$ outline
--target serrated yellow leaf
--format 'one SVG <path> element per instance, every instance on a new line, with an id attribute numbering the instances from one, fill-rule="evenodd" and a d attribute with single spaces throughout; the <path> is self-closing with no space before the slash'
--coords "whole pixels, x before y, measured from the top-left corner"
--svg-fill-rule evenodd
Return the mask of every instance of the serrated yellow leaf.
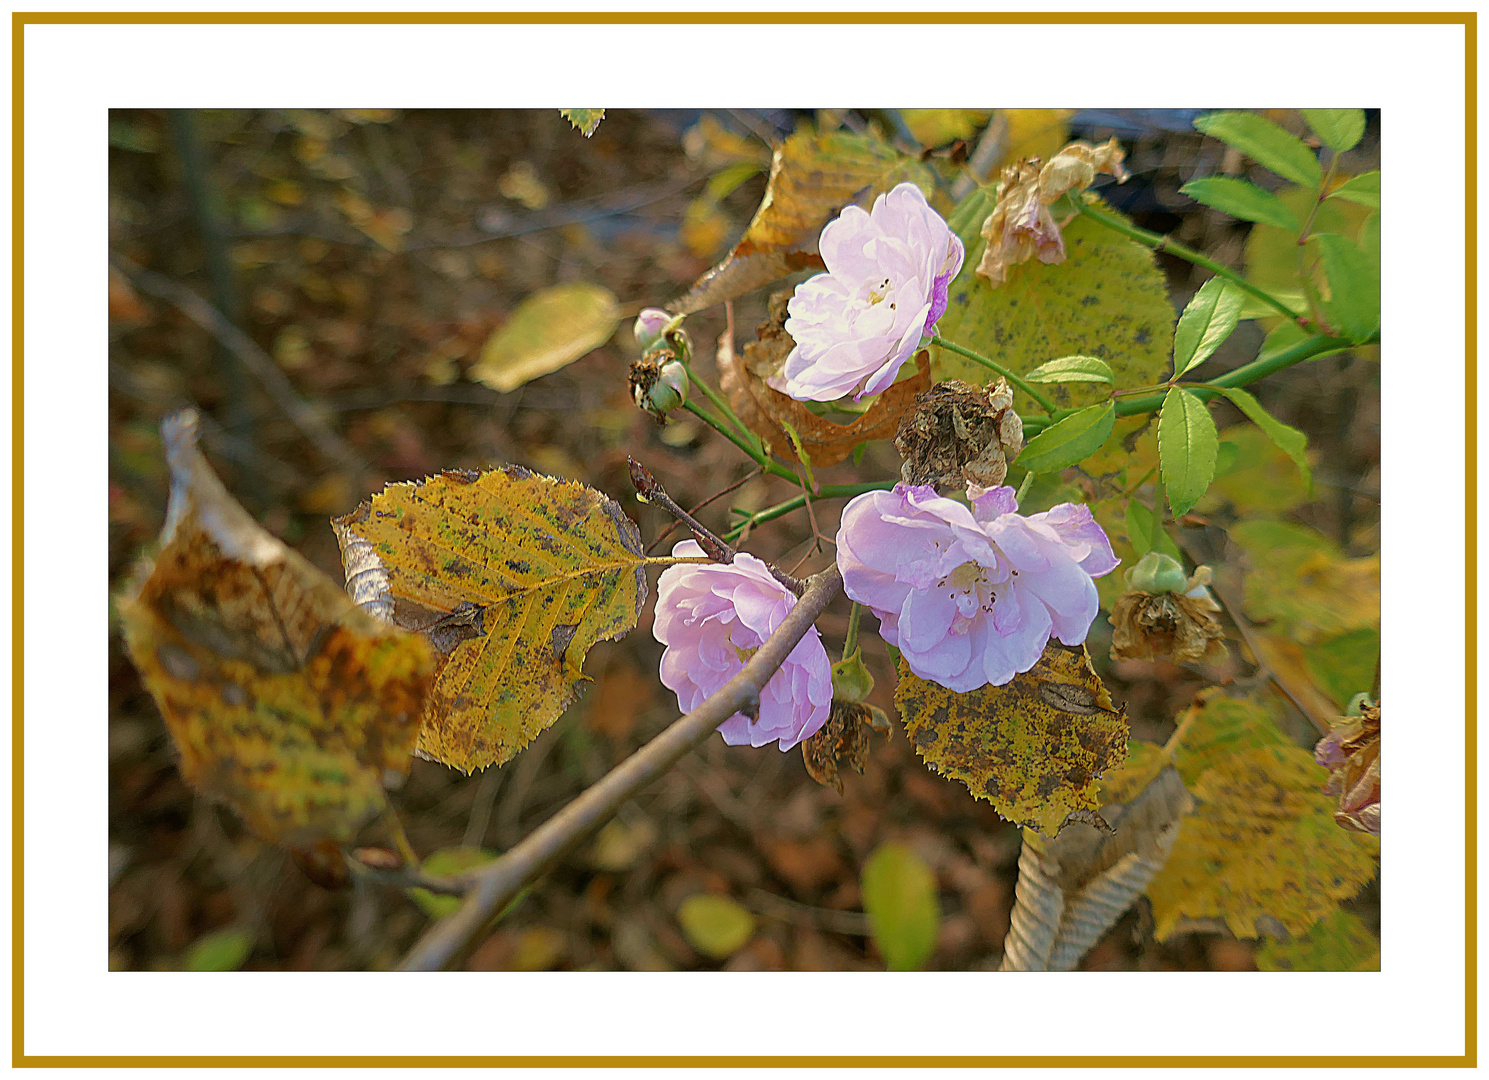
<path id="1" fill-rule="evenodd" d="M 581 663 L 595 641 L 619 638 L 634 626 L 647 596 L 644 568 L 648 564 L 638 530 L 612 499 L 586 486 L 509 466 L 484 472 L 446 472 L 420 482 L 391 485 L 335 525 L 353 598 L 430 640 L 437 655 L 436 679 L 427 701 L 418 749 L 429 757 L 465 771 L 507 761 L 561 715 L 584 679 Z"/>
<path id="2" fill-rule="evenodd" d="M 528 297 L 498 330 L 489 337 L 471 374 L 485 384 L 507 393 L 538 377 L 559 370 L 609 341 L 619 322 L 617 302 L 609 290 L 595 284 L 577 283 L 550 287 Z"/>
<path id="3" fill-rule="evenodd" d="M 896 700 L 907 734 L 931 769 L 967 784 L 973 795 L 990 802 L 1001 816 L 1054 837 L 1072 813 L 1095 811 L 1099 805 L 1094 778 L 1124 761 L 1128 730 L 1125 707 L 1114 708 L 1109 694 L 1095 674 L 1083 646 L 1070 647 L 1052 639 L 1036 666 L 1004 685 L 959 694 L 914 675 L 901 658 Z"/>
<path id="4" fill-rule="evenodd" d="M 407 773 L 434 662 L 424 641 L 379 622 L 354 606 L 337 584 L 260 527 L 228 493 L 196 447 L 196 414 L 188 412 L 168 418 L 163 426 L 173 485 L 161 552 L 117 605 L 127 647 L 179 750 L 181 772 L 192 788 L 230 805 L 259 837 L 303 846 L 323 837 L 347 841 L 366 818 L 385 807 L 383 777 Z"/>

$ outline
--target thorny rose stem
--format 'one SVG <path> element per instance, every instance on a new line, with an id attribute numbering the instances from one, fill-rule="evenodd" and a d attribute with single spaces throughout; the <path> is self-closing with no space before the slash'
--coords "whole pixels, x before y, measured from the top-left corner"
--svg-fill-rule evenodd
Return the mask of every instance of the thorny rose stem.
<path id="1" fill-rule="evenodd" d="M 842 581 L 835 565 L 809 578 L 802 598 L 736 677 L 696 709 L 679 719 L 579 796 L 495 862 L 470 876 L 470 889 L 458 910 L 431 926 L 399 965 L 399 971 L 431 971 L 443 969 L 459 958 L 516 895 L 568 851 L 616 813 L 619 807 L 711 736 L 720 724 L 736 713 L 758 706 L 759 693 L 829 603 L 841 593 Z"/>

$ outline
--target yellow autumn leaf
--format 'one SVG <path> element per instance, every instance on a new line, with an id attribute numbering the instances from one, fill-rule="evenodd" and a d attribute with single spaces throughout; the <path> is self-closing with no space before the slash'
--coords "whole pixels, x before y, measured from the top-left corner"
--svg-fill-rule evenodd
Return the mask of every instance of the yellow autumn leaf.
<path id="1" fill-rule="evenodd" d="M 419 482 L 392 484 L 335 524 L 352 598 L 401 627 L 423 633 L 437 653 L 436 679 L 428 697 L 418 747 L 421 753 L 466 772 L 508 760 L 559 717 L 585 679 L 580 666 L 594 642 L 621 637 L 634 626 L 647 596 L 644 566 L 674 561 L 646 558 L 638 530 L 614 501 L 592 488 L 509 466 L 478 473 L 448 471 Z"/>
<path id="2" fill-rule="evenodd" d="M 1357 629 L 1380 627 L 1380 555 L 1349 558 L 1334 541 L 1315 529 L 1288 521 L 1260 516 L 1240 521 L 1230 528 L 1230 537 L 1245 554 L 1251 570 L 1245 581 L 1243 604 L 1249 618 L 1306 645 Z"/>
<path id="3" fill-rule="evenodd" d="M 260 527 L 229 494 L 197 448 L 196 413 L 187 410 L 162 424 L 173 485 L 160 552 L 118 604 L 126 644 L 178 747 L 182 775 L 196 790 L 230 805 L 262 839 L 302 845 L 323 837 L 349 841 L 363 820 L 385 807 L 384 776 L 407 773 L 434 662 L 424 641 L 378 621 L 356 607 L 336 583 Z"/>
<path id="4" fill-rule="evenodd" d="M 914 675 L 901 658 L 896 700 L 910 740 L 931 769 L 965 783 L 974 796 L 989 801 L 1003 818 L 1055 836 L 1072 814 L 1087 818 L 1100 806 L 1094 782 L 1100 774 L 1121 764 L 1125 756 L 1128 731 L 1125 707 L 1114 708 L 1108 691 L 1095 674 L 1083 646 L 1070 647 L 1052 639 L 1036 666 L 1005 684 L 959 694 Z"/>
<path id="5" fill-rule="evenodd" d="M 524 300 L 503 325 L 489 337 L 471 374 L 482 382 L 502 392 L 509 392 L 536 378 L 557 371 L 607 342 L 620 322 L 616 297 L 600 285 L 576 282 L 543 289 Z"/>
<path id="6" fill-rule="evenodd" d="M 1359 916 L 1341 908 L 1337 908 L 1302 936 L 1286 941 L 1268 940 L 1256 955 L 1257 967 L 1264 971 L 1380 971 L 1380 940 Z"/>
<path id="7" fill-rule="evenodd" d="M 1340 829 L 1334 822 L 1335 800 L 1320 791 L 1328 775 L 1308 751 L 1288 743 L 1277 729 L 1267 706 L 1257 701 L 1222 697 L 1212 690 L 1180 718 L 1181 730 L 1173 748 L 1178 767 L 1196 802 L 1196 810 L 1186 818 L 1166 865 L 1147 887 L 1160 940 L 1173 934 L 1184 919 L 1221 919 L 1237 937 L 1258 938 L 1278 924 L 1291 935 L 1301 935 L 1374 877 L 1379 844 L 1376 838 Z"/>
<path id="8" fill-rule="evenodd" d="M 903 181 L 917 182 L 929 194 L 935 181 L 928 167 L 915 158 L 906 156 L 880 140 L 839 130 L 815 134 L 805 129 L 787 138 L 774 152 L 766 194 L 743 236 L 724 260 L 696 281 L 685 295 L 667 306 L 676 313 L 693 313 L 800 270 L 823 266 L 815 251 L 818 235 L 829 219 L 852 201 L 868 202 Z"/>

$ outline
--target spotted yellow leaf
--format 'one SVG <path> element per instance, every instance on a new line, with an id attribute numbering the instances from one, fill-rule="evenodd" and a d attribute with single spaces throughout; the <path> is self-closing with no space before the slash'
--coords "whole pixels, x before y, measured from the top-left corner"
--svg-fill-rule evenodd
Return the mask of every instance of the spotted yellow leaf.
<path id="1" fill-rule="evenodd" d="M 960 694 L 915 676 L 901 659 L 896 700 L 909 737 L 931 769 L 965 783 L 974 796 L 989 801 L 1004 818 L 1054 837 L 1072 814 L 1088 820 L 1100 804 L 1094 781 L 1100 774 L 1124 762 L 1128 731 L 1125 707 L 1114 707 L 1108 691 L 1095 674 L 1083 646 L 1070 647 L 1052 639 L 1036 666 L 1007 683 Z"/>
<path id="2" fill-rule="evenodd" d="M 637 528 L 611 499 L 587 486 L 509 466 L 478 473 L 449 471 L 419 482 L 392 484 L 334 524 L 341 544 L 349 591 L 358 602 L 401 627 L 422 633 L 437 653 L 436 679 L 428 699 L 417 749 L 424 755 L 465 771 L 507 761 L 559 717 L 585 679 L 580 666 L 594 642 L 621 637 L 634 626 L 647 596 L 644 566 L 672 559 L 647 560 Z"/>
<path id="3" fill-rule="evenodd" d="M 196 447 L 196 415 L 188 410 L 162 424 L 173 483 L 160 552 L 118 605 L 128 651 L 160 708 L 178 752 L 181 773 L 197 791 L 229 804 L 261 838 L 302 846 L 321 838 L 349 841 L 363 820 L 385 807 L 384 778 L 402 776 L 410 766 L 422 706 L 434 662 L 425 643 L 358 610 L 336 583 L 260 527 L 230 495 Z"/>

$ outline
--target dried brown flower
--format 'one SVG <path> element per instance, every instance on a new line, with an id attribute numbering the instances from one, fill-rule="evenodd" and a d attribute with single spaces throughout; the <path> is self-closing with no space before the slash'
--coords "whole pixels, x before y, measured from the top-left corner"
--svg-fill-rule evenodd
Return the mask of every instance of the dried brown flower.
<path id="1" fill-rule="evenodd" d="M 1023 421 L 1013 409 L 1013 393 L 1006 380 L 1001 378 L 990 388 L 952 379 L 937 384 L 916 399 L 915 409 L 903 419 L 894 442 L 903 459 L 902 478 L 908 484 L 998 486 L 1004 482 L 1008 466 L 1023 449 Z"/>
<path id="2" fill-rule="evenodd" d="M 1347 829 L 1380 836 L 1380 707 L 1362 705 L 1360 717 L 1343 718 L 1315 747 L 1315 760 L 1330 770 L 1330 776 L 1323 793 L 1339 795 L 1339 808 L 1335 814 L 1336 823 Z"/>
<path id="3" fill-rule="evenodd" d="M 892 730 L 883 711 L 867 704 L 847 702 L 835 699 L 832 703 L 829 719 L 817 733 L 801 743 L 804 762 L 809 775 L 820 784 L 833 787 L 841 794 L 844 786 L 838 771 L 845 764 L 861 775 L 871 747 L 870 732 L 876 730 L 889 734 Z"/>
<path id="4" fill-rule="evenodd" d="M 1215 662 L 1225 657 L 1224 630 L 1215 617 L 1222 610 L 1204 587 L 1210 582 L 1210 569 L 1201 565 L 1189 579 L 1186 592 L 1148 593 L 1133 589 L 1121 594 L 1116 601 L 1110 619 L 1114 629 L 1111 659 L 1149 659 L 1165 654 L 1177 661 Z"/>
<path id="5" fill-rule="evenodd" d="M 1068 192 L 1084 192 L 1100 172 L 1106 172 L 1125 182 L 1129 175 L 1122 163 L 1125 155 L 1114 136 L 1105 144 L 1094 147 L 1083 142 L 1071 142 L 1041 167 L 1038 157 L 1027 159 L 1002 170 L 998 201 L 980 233 L 989 242 L 976 271 L 994 286 L 1004 283 L 1008 268 L 1036 256 L 1047 265 L 1064 261 L 1066 255 L 1060 228 L 1050 207 Z"/>

